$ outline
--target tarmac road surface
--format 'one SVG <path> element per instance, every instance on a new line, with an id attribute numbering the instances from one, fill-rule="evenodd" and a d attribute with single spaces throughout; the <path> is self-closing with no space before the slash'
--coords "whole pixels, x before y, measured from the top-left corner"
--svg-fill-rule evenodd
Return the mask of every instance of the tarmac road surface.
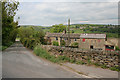
<path id="1" fill-rule="evenodd" d="M 10 47 L 4 51 L 2 53 L 2 77 L 5 78 L 85 78 L 81 75 L 79 75 L 64 68 L 57 64 L 52 63 L 46 60 L 40 58 L 36 56 L 32 53 L 33 52 L 29 50 L 24 47 L 23 46 L 18 40 L 17 42 L 16 42 Z"/>

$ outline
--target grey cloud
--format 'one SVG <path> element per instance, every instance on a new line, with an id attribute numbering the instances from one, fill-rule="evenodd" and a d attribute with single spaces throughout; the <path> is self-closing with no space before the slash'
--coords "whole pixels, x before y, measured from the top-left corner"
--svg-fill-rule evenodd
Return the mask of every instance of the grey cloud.
<path id="1" fill-rule="evenodd" d="M 101 2 L 103 3 L 100 3 L 96 2 L 98 3 L 93 2 L 89 3 L 73 3 L 67 2 L 69 3 L 65 2 L 57 3 L 56 2 L 52 3 L 46 2 L 37 3 L 33 2 L 35 3 L 21 3 L 19 11 L 17 12 L 17 16 L 15 17 L 19 16 L 21 17 L 20 22 L 20 24 L 28 24 L 45 25 L 50 25 L 62 23 L 66 23 L 68 18 L 71 18 L 72 23 L 81 23 L 82 21 L 86 23 L 104 23 L 111 24 L 109 23 L 115 24 L 117 23 L 116 20 L 118 12 L 117 11 L 117 3 L 108 3 L 110 2 L 105 3 Z"/>

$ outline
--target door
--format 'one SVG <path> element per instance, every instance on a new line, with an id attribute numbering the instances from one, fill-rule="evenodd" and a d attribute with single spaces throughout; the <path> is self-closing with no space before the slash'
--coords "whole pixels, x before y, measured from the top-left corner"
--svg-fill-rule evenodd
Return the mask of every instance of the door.
<path id="1" fill-rule="evenodd" d="M 93 45 L 90 45 L 90 49 L 93 49 Z"/>

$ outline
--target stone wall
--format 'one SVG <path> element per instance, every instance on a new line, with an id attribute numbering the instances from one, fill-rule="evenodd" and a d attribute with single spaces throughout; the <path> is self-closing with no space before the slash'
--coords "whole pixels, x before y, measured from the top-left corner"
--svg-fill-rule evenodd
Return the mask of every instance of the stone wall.
<path id="1" fill-rule="evenodd" d="M 94 51 L 90 50 L 86 51 L 76 48 L 69 48 L 56 46 L 46 45 L 42 45 L 42 49 L 43 47 L 45 49 L 53 55 L 57 56 L 62 55 L 64 55 L 68 57 L 76 60 L 80 60 L 84 62 L 85 63 L 87 63 L 89 59 L 92 63 L 97 63 L 103 65 L 103 64 L 107 66 L 107 67 L 111 67 L 118 66 L 118 56 L 119 52 L 115 51 Z"/>

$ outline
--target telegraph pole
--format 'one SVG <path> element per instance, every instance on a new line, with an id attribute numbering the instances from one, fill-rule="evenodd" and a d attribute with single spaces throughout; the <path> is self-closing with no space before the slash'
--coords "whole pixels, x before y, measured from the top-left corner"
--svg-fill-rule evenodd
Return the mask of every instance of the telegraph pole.
<path id="1" fill-rule="evenodd" d="M 70 44 L 70 19 L 68 19 L 68 47 Z"/>

